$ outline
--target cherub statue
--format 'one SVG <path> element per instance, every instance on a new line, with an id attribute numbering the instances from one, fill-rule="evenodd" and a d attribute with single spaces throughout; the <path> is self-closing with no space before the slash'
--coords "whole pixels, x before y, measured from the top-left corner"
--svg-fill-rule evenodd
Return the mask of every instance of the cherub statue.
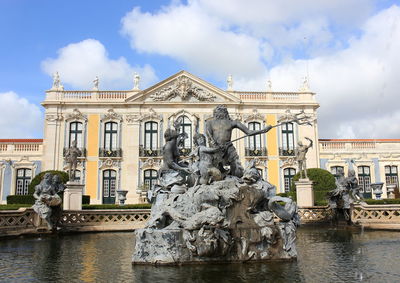
<path id="1" fill-rule="evenodd" d="M 299 141 L 298 143 L 298 147 L 296 151 L 296 159 L 298 163 L 298 169 L 300 173 L 300 179 L 303 178 L 303 169 L 306 180 L 308 178 L 307 174 L 306 159 L 306 155 L 308 151 L 308 149 L 312 147 L 313 146 L 313 142 L 310 138 L 306 137 L 304 138 L 306 139 L 310 142 L 309 145 L 303 145 L 302 141 Z"/>

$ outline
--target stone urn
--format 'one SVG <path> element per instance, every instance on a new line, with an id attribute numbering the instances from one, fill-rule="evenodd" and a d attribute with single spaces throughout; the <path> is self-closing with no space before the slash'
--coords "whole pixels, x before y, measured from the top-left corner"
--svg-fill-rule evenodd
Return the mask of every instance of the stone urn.
<path id="1" fill-rule="evenodd" d="M 117 190 L 118 198 L 119 204 L 120 206 L 124 206 L 125 204 L 126 198 L 127 200 L 126 196 L 128 192 L 127 190 Z"/>
<path id="2" fill-rule="evenodd" d="M 374 194 L 375 194 L 377 200 L 380 200 L 383 192 L 382 189 L 384 183 L 383 182 L 380 182 L 376 183 L 372 183 L 371 186 L 372 189 Z"/>
<path id="3" fill-rule="evenodd" d="M 395 192 L 396 185 L 394 184 L 388 184 L 390 185 L 386 185 L 388 197 L 390 199 L 394 199 L 395 197 L 394 190 Z"/>

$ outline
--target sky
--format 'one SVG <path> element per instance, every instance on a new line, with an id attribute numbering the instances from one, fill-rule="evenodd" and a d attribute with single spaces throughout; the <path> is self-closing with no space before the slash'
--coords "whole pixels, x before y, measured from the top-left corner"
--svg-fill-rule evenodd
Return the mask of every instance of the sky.
<path id="1" fill-rule="evenodd" d="M 185 70 L 225 90 L 227 75 L 232 74 L 234 90 L 267 90 L 267 80 L 271 81 L 273 91 L 298 91 L 305 76 L 309 78 L 310 87 L 320 105 L 318 112 L 319 138 L 400 138 L 400 0 L 246 0 L 190 0 L 186 1 L 80 0 L 0 0 L 0 138 L 43 138 L 44 109 L 40 104 L 52 83 L 52 74 L 57 71 L 66 90 L 90 90 L 95 76 L 99 77 L 101 90 L 116 90 L 133 89 L 133 73 L 140 73 L 142 90 L 180 71 Z"/>

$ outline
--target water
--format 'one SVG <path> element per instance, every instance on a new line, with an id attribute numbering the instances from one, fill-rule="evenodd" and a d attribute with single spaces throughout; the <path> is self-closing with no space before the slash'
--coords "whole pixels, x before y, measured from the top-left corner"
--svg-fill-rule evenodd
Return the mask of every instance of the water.
<path id="1" fill-rule="evenodd" d="M 154 282 L 188 282 L 192 283 L 203 282 L 325 282 L 400 282 L 400 232 L 378 231 L 358 231 L 316 226 L 314 227 L 301 227 L 298 232 L 298 260 L 291 262 L 256 263 L 238 264 L 210 264 L 174 267 L 131 266 L 132 244 L 133 233 L 106 233 L 51 236 L 36 238 L 0 239 L 0 282 Z"/>

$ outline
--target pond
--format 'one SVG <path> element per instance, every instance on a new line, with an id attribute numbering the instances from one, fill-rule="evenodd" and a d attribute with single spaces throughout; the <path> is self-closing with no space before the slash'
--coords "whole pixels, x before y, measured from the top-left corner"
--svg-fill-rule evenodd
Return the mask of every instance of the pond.
<path id="1" fill-rule="evenodd" d="M 298 231 L 298 260 L 289 262 L 252 263 L 242 264 L 208 264 L 173 267 L 135 266 L 131 265 L 133 233 L 99 233 L 49 236 L 34 238 L 0 239 L 0 282 L 141 282 L 255 282 L 400 282 L 400 232 L 380 231 L 363 231 L 317 226 L 303 226 Z"/>

